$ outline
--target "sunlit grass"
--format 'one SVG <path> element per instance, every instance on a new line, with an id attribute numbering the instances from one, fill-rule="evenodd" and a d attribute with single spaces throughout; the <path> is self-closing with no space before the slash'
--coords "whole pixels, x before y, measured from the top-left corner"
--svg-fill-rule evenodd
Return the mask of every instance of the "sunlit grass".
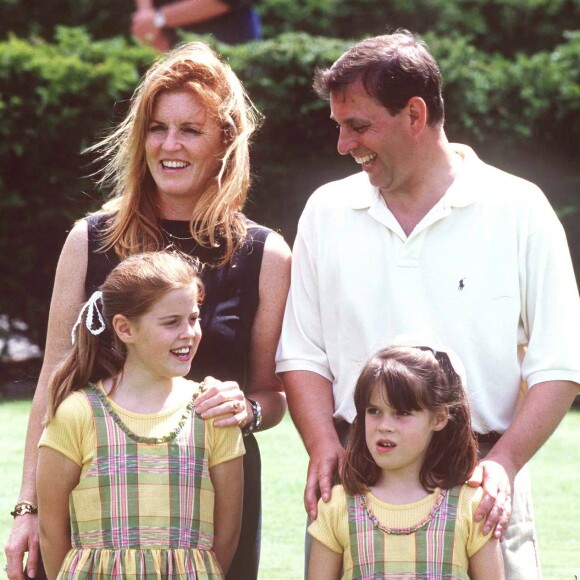
<path id="1" fill-rule="evenodd" d="M 531 466 L 533 480 L 536 515 L 544 580 L 574 580 L 576 574 L 580 579 L 580 504 L 577 481 L 580 463 L 580 447 L 577 441 L 580 430 L 580 411 L 571 411 L 566 417 L 554 435 L 533 460 Z M 288 416 L 279 427 L 258 435 L 263 465 L 263 523 L 260 580 L 300 580 L 303 576 L 303 550 L 305 526 L 305 514 L 302 501 L 302 496 L 307 466 L 306 452 Z M 0 539 L 3 545 L 8 536 L 12 520 L 9 513 L 16 500 L 20 482 L 23 447 L 30 401 L 0 402 L 0 439 L 2 452 L 0 456 Z M 4 567 L 5 557 L 2 549 L 0 553 L 0 571 Z"/>

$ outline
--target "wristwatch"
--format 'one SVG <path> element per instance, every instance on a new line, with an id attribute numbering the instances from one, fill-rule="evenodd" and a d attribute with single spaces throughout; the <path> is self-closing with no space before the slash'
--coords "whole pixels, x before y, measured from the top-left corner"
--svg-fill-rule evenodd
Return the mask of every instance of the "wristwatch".
<path id="1" fill-rule="evenodd" d="M 243 428 L 243 435 L 247 436 L 254 432 L 259 431 L 262 423 L 262 414 L 261 407 L 260 403 L 251 399 L 246 397 L 246 400 L 249 402 L 252 409 L 253 416 L 253 420 L 249 423 Z"/>
<path id="2" fill-rule="evenodd" d="M 161 10 L 156 10 L 154 15 L 154 19 L 153 22 L 156 28 L 161 29 L 165 28 L 166 26 L 166 20 L 165 16 Z"/>

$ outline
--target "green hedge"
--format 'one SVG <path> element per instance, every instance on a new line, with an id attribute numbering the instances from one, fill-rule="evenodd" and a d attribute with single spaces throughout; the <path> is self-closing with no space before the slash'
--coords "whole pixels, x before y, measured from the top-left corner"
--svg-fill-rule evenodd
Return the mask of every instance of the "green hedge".
<path id="1" fill-rule="evenodd" d="M 562 41 L 562 32 L 571 28 L 577 28 L 580 17 L 580 0 L 415 0 L 411 3 L 398 0 L 335 0 L 264 0 L 258 5 L 264 20 L 265 37 L 272 37 L 282 32 L 303 31 L 316 35 L 343 38 L 356 38 L 381 34 L 398 27 L 404 27 L 422 34 L 429 32 L 442 36 L 468 36 L 473 44 L 484 51 L 511 54 L 520 51 L 532 52 L 549 49 Z"/>
<path id="2" fill-rule="evenodd" d="M 580 0 L 415 0 L 411 2 L 396 0 L 261 0 L 256 4 L 263 20 L 265 38 L 273 38 L 285 32 L 305 32 L 310 34 L 345 39 L 380 34 L 398 27 L 405 27 L 423 34 L 431 32 L 439 36 L 467 36 L 476 47 L 487 52 L 498 52 L 509 55 L 521 51 L 530 53 L 551 49 L 562 41 L 562 32 L 577 27 L 580 20 Z M 135 7 L 133 0 L 0 0 L 1 27 L 0 38 L 12 32 L 21 37 L 38 36 L 52 41 L 57 25 L 85 26 L 93 38 L 104 38 L 129 34 L 130 16 Z"/>
<path id="3" fill-rule="evenodd" d="M 0 268 L 4 273 L 0 312 L 26 320 L 42 342 L 55 265 L 66 233 L 73 221 L 102 202 L 103 196 L 86 176 L 95 169 L 80 152 L 123 115 L 128 99 L 139 78 L 155 57 L 152 51 L 119 38 L 94 41 L 81 29 L 59 28 L 53 43 L 10 38 L 0 44 L 0 248 Z M 563 212 L 577 261 L 580 257 L 580 214 L 576 212 L 580 170 L 577 165 L 580 136 L 580 32 L 574 32 L 552 51 L 509 58 L 479 51 L 463 38 L 425 37 L 441 65 L 445 80 L 446 125 L 449 138 L 473 145 L 483 158 L 539 183 Z M 289 33 L 266 41 L 233 47 L 218 46 L 242 80 L 267 119 L 253 147 L 254 184 L 248 209 L 250 216 L 282 231 L 291 244 L 296 223 L 307 196 L 323 182 L 358 170 L 352 161 L 335 153 L 336 130 L 329 118 L 328 106 L 313 94 L 311 82 L 313 67 L 330 65 L 349 45 L 348 41 L 309 36 L 305 33 Z"/>
<path id="4" fill-rule="evenodd" d="M 99 39 L 129 34 L 130 25 L 130 17 L 135 4 L 133 0 L 0 0 L 0 38 L 5 38 L 10 34 L 25 38 L 30 37 L 39 37 L 49 40 L 53 40 L 58 26 L 67 26 L 71 27 L 82 26 L 86 27 L 92 37 Z"/>
<path id="5" fill-rule="evenodd" d="M 0 268 L 3 272 L 3 291 L 0 298 L 0 313 L 24 318 L 42 337 L 57 256 L 67 228 L 90 207 L 94 207 L 103 198 L 94 193 L 90 180 L 80 177 L 89 173 L 88 159 L 81 156 L 81 150 L 94 141 L 96 136 L 114 120 L 114 102 L 128 98 L 141 74 L 153 60 L 155 54 L 147 49 L 131 46 L 120 40 L 91 43 L 83 31 L 61 28 L 55 44 L 34 42 L 13 38 L 0 45 L 0 245 Z"/>

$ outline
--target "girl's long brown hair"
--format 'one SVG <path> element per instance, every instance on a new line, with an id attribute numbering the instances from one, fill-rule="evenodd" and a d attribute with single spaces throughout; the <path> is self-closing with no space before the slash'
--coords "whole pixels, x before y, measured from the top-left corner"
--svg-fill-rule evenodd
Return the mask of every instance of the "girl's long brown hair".
<path id="1" fill-rule="evenodd" d="M 470 410 L 466 395 L 460 379 L 454 370 L 446 353 L 434 351 L 426 347 L 405 347 L 393 346 L 378 351 L 364 366 L 357 382 L 354 395 L 356 415 L 348 445 L 342 475 L 342 482 L 347 492 L 354 495 L 364 493 L 378 481 L 381 471 L 373 459 L 366 444 L 365 429 L 366 411 L 374 388 L 380 388 L 389 405 L 403 412 L 425 410 L 435 413 L 446 412 L 448 417 L 447 425 L 440 431 L 434 432 L 420 472 L 420 481 L 425 490 L 432 491 L 435 487 L 450 488 L 467 481 L 477 463 L 477 442 L 472 431 Z"/>
<path id="2" fill-rule="evenodd" d="M 60 404 L 71 392 L 85 387 L 90 383 L 110 377 L 116 377 L 122 369 L 126 358 L 126 351 L 122 342 L 118 340 L 112 326 L 112 320 L 115 315 L 122 314 L 129 319 L 137 319 L 144 314 L 168 291 L 192 286 L 196 287 L 198 301 L 202 298 L 203 288 L 194 263 L 177 254 L 165 252 L 156 252 L 134 255 L 121 262 L 109 275 L 101 287 L 102 298 L 97 301 L 97 306 L 103 317 L 106 329 L 96 336 L 87 328 L 87 316 L 90 310 L 83 308 L 80 323 L 74 333 L 75 340 L 72 349 L 63 361 L 55 369 L 49 381 L 49 395 L 46 422 L 51 420 Z M 88 325 L 92 325 L 95 321 L 89 320 Z"/>

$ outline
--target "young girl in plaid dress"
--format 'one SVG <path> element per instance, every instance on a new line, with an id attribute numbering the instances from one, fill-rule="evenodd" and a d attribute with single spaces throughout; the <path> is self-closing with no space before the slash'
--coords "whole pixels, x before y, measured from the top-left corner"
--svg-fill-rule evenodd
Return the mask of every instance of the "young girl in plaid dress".
<path id="1" fill-rule="evenodd" d="M 341 485 L 334 487 L 329 502 L 319 501 L 318 518 L 308 527 L 313 540 L 308 575 L 311 580 L 362 579 L 401 579 L 446 580 L 457 579 L 500 580 L 504 578 L 502 558 L 498 541 L 482 531 L 483 522 L 475 523 L 473 517 L 482 496 L 481 488 L 473 488 L 463 485 L 472 472 L 477 460 L 477 444 L 471 429 L 470 412 L 460 376 L 464 370 L 454 354 L 425 347 L 393 346 L 379 351 L 365 365 L 357 382 L 354 398 L 357 413 L 347 447 Z"/>
<path id="2" fill-rule="evenodd" d="M 174 254 L 158 252 L 131 256 L 114 269 L 100 288 L 83 307 L 72 334 L 73 348 L 51 379 L 46 427 L 41 439 L 37 479 L 41 548 L 48 578 L 222 578 L 233 557 L 240 530 L 243 483 L 242 455 L 245 451 L 239 426 L 214 428 L 212 420 L 205 421 L 195 413 L 195 400 L 202 387 L 183 378 L 188 372 L 201 337 L 198 303 L 203 288 L 192 264 Z"/>

